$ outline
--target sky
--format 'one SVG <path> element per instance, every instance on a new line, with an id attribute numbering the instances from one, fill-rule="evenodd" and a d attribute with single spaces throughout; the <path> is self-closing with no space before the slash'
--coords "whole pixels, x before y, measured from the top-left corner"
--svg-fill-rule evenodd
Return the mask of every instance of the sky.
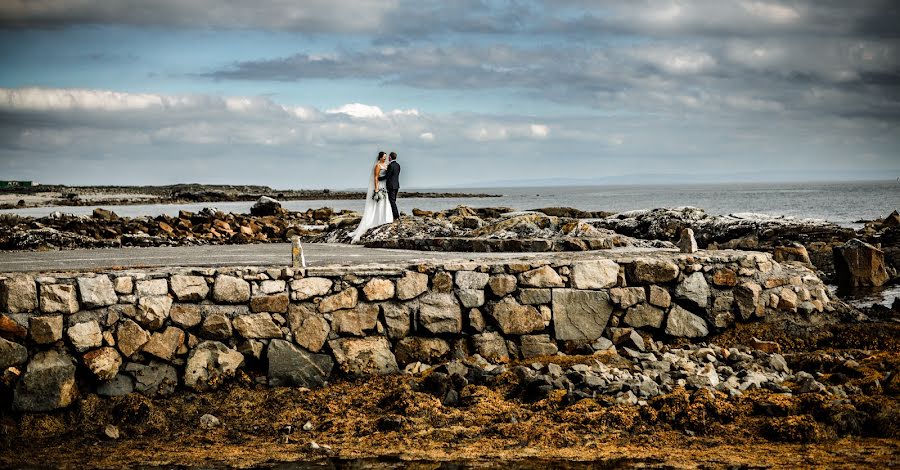
<path id="1" fill-rule="evenodd" d="M 398 152 L 403 186 L 418 188 L 464 186 L 502 181 L 603 183 L 653 176 L 654 181 L 799 181 L 813 179 L 894 179 L 900 176 L 900 3 L 892 0 L 686 1 L 491 0 L 1 0 L 0 5 L 0 178 L 73 185 L 206 183 L 267 185 L 277 189 L 362 188 L 378 150 Z"/>

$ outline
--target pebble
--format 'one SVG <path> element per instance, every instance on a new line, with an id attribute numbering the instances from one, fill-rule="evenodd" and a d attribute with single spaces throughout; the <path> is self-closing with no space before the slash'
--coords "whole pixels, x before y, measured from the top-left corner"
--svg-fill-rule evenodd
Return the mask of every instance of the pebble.
<path id="1" fill-rule="evenodd" d="M 200 425 L 202 428 L 211 429 L 217 427 L 221 425 L 221 421 L 215 416 L 211 414 L 203 414 L 200 419 Z"/>

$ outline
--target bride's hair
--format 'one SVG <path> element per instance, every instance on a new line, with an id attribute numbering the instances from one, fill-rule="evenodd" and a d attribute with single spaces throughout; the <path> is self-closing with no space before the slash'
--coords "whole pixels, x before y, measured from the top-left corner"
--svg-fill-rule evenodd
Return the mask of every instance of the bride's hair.
<path id="1" fill-rule="evenodd" d="M 386 154 L 384 151 L 380 151 L 377 156 L 376 159 L 376 161 L 380 161 L 382 157 L 386 156 Z"/>

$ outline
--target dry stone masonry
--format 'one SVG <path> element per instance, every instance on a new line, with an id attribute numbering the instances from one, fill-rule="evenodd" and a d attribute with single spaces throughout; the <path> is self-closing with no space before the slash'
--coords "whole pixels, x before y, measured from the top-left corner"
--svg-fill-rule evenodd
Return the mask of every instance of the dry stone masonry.
<path id="1" fill-rule="evenodd" d="M 680 338 L 701 339 L 731 327 L 737 322 L 759 321 L 774 312 L 811 316 L 833 309 L 823 282 L 802 262 L 777 263 L 769 254 L 726 250 L 694 253 L 654 250 L 474 262 L 464 261 L 406 266 L 326 267 L 295 270 L 288 268 L 240 268 L 152 270 L 65 274 L 17 274 L 0 277 L 0 369 L 14 384 L 13 407 L 25 411 L 47 411 L 71 405 L 83 392 L 111 396 L 136 392 L 152 396 L 171 394 L 180 388 L 202 391 L 213 389 L 240 373 L 273 386 L 319 387 L 336 377 L 395 373 L 476 355 L 492 363 L 562 354 L 590 354 L 620 347 L 642 353 L 650 348 L 649 340 L 665 342 Z"/>

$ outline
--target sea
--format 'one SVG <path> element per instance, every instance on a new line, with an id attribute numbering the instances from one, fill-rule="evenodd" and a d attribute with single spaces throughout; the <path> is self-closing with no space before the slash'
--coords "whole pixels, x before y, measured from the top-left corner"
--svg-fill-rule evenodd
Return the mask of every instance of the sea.
<path id="1" fill-rule="evenodd" d="M 886 216 L 892 211 L 900 208 L 900 181 L 843 182 L 757 183 L 583 186 L 468 188 L 418 188 L 414 191 L 496 194 L 500 197 L 482 198 L 400 198 L 398 202 L 401 212 L 410 213 L 413 208 L 429 211 L 448 209 L 461 205 L 476 207 L 508 207 L 519 210 L 553 207 L 572 207 L 583 210 L 617 212 L 641 209 L 688 206 L 699 207 L 714 215 L 749 212 L 773 215 L 826 220 L 847 227 L 860 228 L 862 220 L 870 220 Z M 58 206 L 4 210 L 0 212 L 40 218 L 56 211 L 78 215 L 90 215 L 95 206 L 108 209 L 126 217 L 176 215 L 180 209 L 195 212 L 205 207 L 212 207 L 225 212 L 248 213 L 253 201 L 185 204 L 145 204 L 120 206 L 99 204 L 94 206 Z M 363 210 L 364 201 L 360 200 L 322 200 L 283 201 L 283 206 L 290 211 L 303 211 L 309 208 L 331 207 L 336 210 Z"/>

